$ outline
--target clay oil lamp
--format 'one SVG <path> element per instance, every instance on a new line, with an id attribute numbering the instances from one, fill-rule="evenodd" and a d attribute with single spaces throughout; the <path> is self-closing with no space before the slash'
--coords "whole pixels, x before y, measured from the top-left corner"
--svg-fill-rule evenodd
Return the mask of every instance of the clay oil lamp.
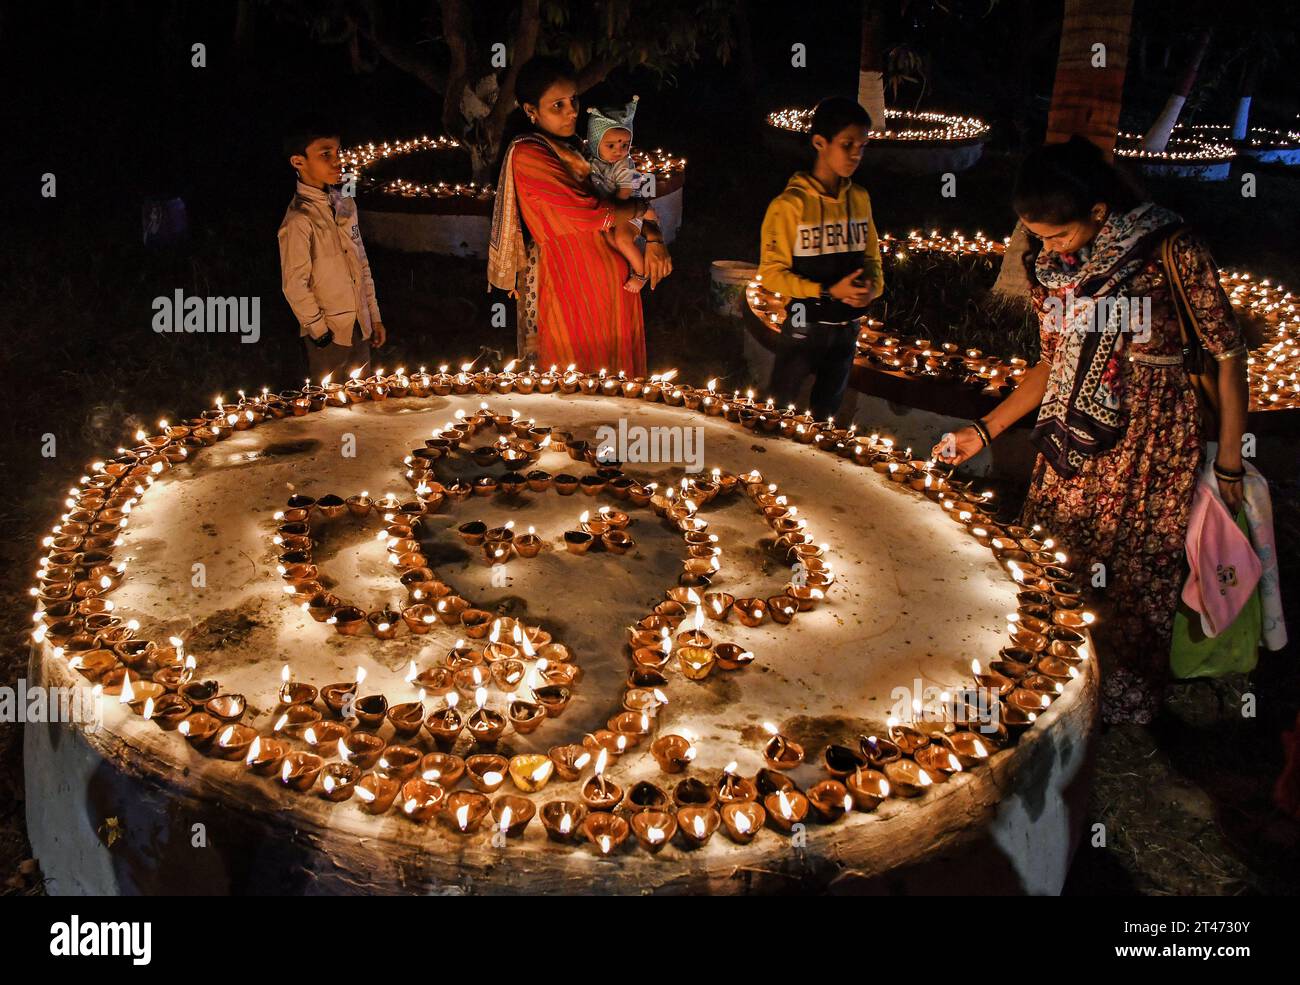
<path id="1" fill-rule="evenodd" d="M 435 751 L 424 756 L 421 760 L 416 774 L 428 782 L 438 784 L 448 789 L 454 786 L 465 773 L 466 765 L 464 760 L 453 754 Z"/>
<path id="2" fill-rule="evenodd" d="M 475 520 L 461 524 L 457 529 L 459 536 L 469 546 L 478 546 L 482 544 L 486 536 L 487 526 L 483 521 Z"/>
<path id="3" fill-rule="evenodd" d="M 650 810 L 655 812 L 672 808 L 669 796 L 661 787 L 648 781 L 640 781 L 631 788 L 624 803 L 624 810 L 634 813 Z"/>
<path id="4" fill-rule="evenodd" d="M 765 721 L 763 728 L 771 737 L 765 745 L 763 752 L 764 760 L 768 767 L 774 770 L 787 770 L 795 768 L 804 760 L 805 752 L 803 747 L 782 735 L 774 724 Z"/>
<path id="5" fill-rule="evenodd" d="M 372 773 L 364 775 L 356 785 L 356 794 L 364 811 L 371 814 L 383 814 L 390 808 L 398 793 L 401 785 L 397 780 Z"/>
<path id="6" fill-rule="evenodd" d="M 865 768 L 855 771 L 844 779 L 844 786 L 852 800 L 853 806 L 860 811 L 873 811 L 890 793 L 890 784 L 886 775 L 878 770 Z"/>
<path id="7" fill-rule="evenodd" d="M 572 696 L 572 692 L 569 687 L 555 684 L 550 684 L 534 689 L 534 695 L 536 702 L 544 707 L 548 717 L 557 718 L 562 715 Z"/>
<path id="8" fill-rule="evenodd" d="M 782 625 L 789 624 L 801 609 L 801 604 L 800 600 L 788 594 L 769 597 L 766 601 L 767 610 L 774 623 Z M 792 588 L 791 591 L 816 591 L 818 590 L 804 588 L 796 589 Z M 814 601 L 810 594 L 809 601 Z"/>
<path id="9" fill-rule="evenodd" d="M 717 791 L 715 787 L 707 784 L 694 777 L 689 777 L 676 784 L 673 791 L 673 802 L 678 807 L 711 807 L 717 804 Z"/>
<path id="10" fill-rule="evenodd" d="M 286 742 L 273 738 L 258 736 L 252 741 L 244 758 L 245 765 L 256 774 L 264 776 L 278 775 L 283 759 L 290 750 Z"/>
<path id="11" fill-rule="evenodd" d="M 345 503 L 348 511 L 354 516 L 364 517 L 369 513 L 373 505 L 373 501 L 366 492 L 360 494 L 348 497 Z"/>
<path id="12" fill-rule="evenodd" d="M 1078 661 L 1071 662 L 1053 654 L 1049 654 L 1040 658 L 1036 665 L 1037 672 L 1061 683 L 1067 683 L 1079 674 L 1074 666 Z"/>
<path id="13" fill-rule="evenodd" d="M 425 823 L 443 808 L 448 798 L 446 791 L 442 786 L 430 783 L 420 778 L 416 777 L 402 783 L 397 799 L 400 806 L 401 813 L 409 819 L 417 823 Z"/>
<path id="14" fill-rule="evenodd" d="M 756 627 L 762 624 L 766 618 L 768 610 L 766 601 L 761 598 L 740 598 L 735 600 L 733 611 L 743 625 L 749 627 Z"/>
<path id="15" fill-rule="evenodd" d="M 941 740 L 963 769 L 968 769 L 987 761 L 991 753 L 989 745 L 983 738 L 974 732 L 963 729 L 941 735 Z"/>
<path id="16" fill-rule="evenodd" d="M 633 815 L 630 822 L 632 831 L 641 847 L 652 854 L 656 854 L 670 842 L 677 829 L 677 820 L 673 814 L 661 809 L 645 809 Z"/>
<path id="17" fill-rule="evenodd" d="M 1049 707 L 1052 699 L 1049 695 L 1041 692 L 1018 687 L 1007 696 L 1005 703 L 1006 708 L 1014 708 L 1026 714 L 1039 715 Z"/>
<path id="18" fill-rule="evenodd" d="M 322 791 L 320 795 L 331 802 L 344 802 L 352 797 L 362 773 L 359 767 L 348 763 L 329 763 L 323 768 L 321 783 Z"/>
<path id="19" fill-rule="evenodd" d="M 286 754 L 282 761 L 278 775 L 281 782 L 295 791 L 304 792 L 310 790 L 315 783 L 324 766 L 324 760 L 314 753 L 294 751 Z"/>
<path id="20" fill-rule="evenodd" d="M 503 756 L 492 754 L 476 754 L 465 759 L 466 775 L 476 789 L 484 793 L 494 793 L 504 782 L 509 770 L 509 761 Z"/>
<path id="21" fill-rule="evenodd" d="M 247 702 L 243 695 L 237 694 L 219 694 L 207 700 L 203 705 L 206 711 L 225 724 L 238 722 L 243 716 L 247 708 Z"/>
<path id="22" fill-rule="evenodd" d="M 619 815 L 606 812 L 592 812 L 587 815 L 581 825 L 583 835 L 596 849 L 602 855 L 608 856 L 618 849 L 628 837 L 631 829 L 626 819 Z"/>
<path id="23" fill-rule="evenodd" d="M 318 499 L 316 506 L 319 513 L 327 519 L 335 519 L 341 516 L 348 508 L 347 502 L 336 494 L 328 494 Z"/>
<path id="24" fill-rule="evenodd" d="M 781 789 L 765 797 L 764 804 L 768 821 L 775 829 L 784 833 L 789 833 L 797 823 L 801 823 L 807 816 L 809 809 L 808 797 L 792 787 L 789 789 Z"/>
<path id="25" fill-rule="evenodd" d="M 507 720 L 505 716 L 486 707 L 487 689 L 480 687 L 476 692 L 477 709 L 469 716 L 466 727 L 475 742 L 482 746 L 494 746 L 506 728 Z"/>
<path id="26" fill-rule="evenodd" d="M 438 599 L 434 606 L 435 612 L 442 623 L 448 626 L 457 626 L 462 624 L 462 618 L 465 612 L 470 611 L 470 603 L 460 596 L 448 595 Z"/>
<path id="27" fill-rule="evenodd" d="M 813 813 L 821 823 L 832 823 L 839 820 L 846 812 L 852 809 L 854 802 L 845 784 L 837 780 L 824 780 L 814 785 L 808 790 L 807 799 Z"/>
<path id="28" fill-rule="evenodd" d="M 942 742 L 936 742 L 919 749 L 914 753 L 914 761 L 936 782 L 945 782 L 951 774 L 962 771 L 962 764 L 953 752 Z"/>
<path id="29" fill-rule="evenodd" d="M 201 751 L 207 748 L 223 725 L 220 720 L 205 712 L 199 711 L 190 715 L 180 722 L 176 730 L 184 736 L 193 747 Z"/>
<path id="30" fill-rule="evenodd" d="M 601 536 L 601 542 L 605 550 L 616 555 L 624 555 L 636 545 L 634 539 L 624 531 L 615 529 L 608 531 Z"/>
<path id="31" fill-rule="evenodd" d="M 425 716 L 423 703 L 417 701 L 398 704 L 388 708 L 385 716 L 392 727 L 397 738 L 404 741 L 409 740 L 417 734 L 422 726 Z M 361 723 L 363 717 L 361 706 L 366 699 L 357 703 L 356 715 Z"/>
<path id="32" fill-rule="evenodd" d="M 651 746 L 651 752 L 663 772 L 672 774 L 684 772 L 694 760 L 697 751 L 694 746 L 684 735 L 668 734 L 658 737 Z"/>
<path id="33" fill-rule="evenodd" d="M 872 735 L 859 737 L 859 749 L 867 764 L 873 768 L 880 769 L 887 763 L 901 758 L 902 752 L 896 744 L 887 739 L 882 739 Z"/>
<path id="34" fill-rule="evenodd" d="M 710 592 L 703 596 L 702 608 L 706 616 L 713 621 L 726 622 L 730 615 L 736 599 L 733 595 L 723 592 Z"/>
<path id="35" fill-rule="evenodd" d="M 724 804 L 720 813 L 723 829 L 736 845 L 749 845 L 767 820 L 767 812 L 757 800 L 735 800 L 735 802 Z"/>
<path id="36" fill-rule="evenodd" d="M 146 709 L 152 714 L 154 703 L 167 692 L 164 686 L 149 680 L 139 680 L 133 681 L 125 677 L 119 697 L 119 702 L 127 705 L 138 714 L 143 714 Z"/>
<path id="37" fill-rule="evenodd" d="M 228 724 L 218 733 L 211 746 L 211 755 L 224 760 L 237 761 L 245 759 L 253 742 L 259 737 L 255 729 L 242 724 Z"/>
<path id="38" fill-rule="evenodd" d="M 995 693 L 1000 697 L 1004 697 L 1016 687 L 1016 680 L 991 668 L 987 670 L 982 669 L 980 662 L 976 659 L 972 661 L 971 667 L 976 684 Z"/>
<path id="39" fill-rule="evenodd" d="M 555 764 L 548 756 L 539 754 L 519 754 L 511 757 L 508 767 L 509 776 L 517 789 L 524 793 L 534 793 L 544 788 L 555 771 Z"/>
<path id="40" fill-rule="evenodd" d="M 527 826 L 537 811 L 531 799 L 509 794 L 498 796 L 492 803 L 491 808 L 492 828 L 509 838 L 522 837 Z"/>
<path id="41" fill-rule="evenodd" d="M 193 706 L 178 695 L 173 693 L 164 693 L 154 699 L 150 715 L 147 716 L 165 731 L 174 731 L 182 721 L 192 713 Z"/>
<path id="42" fill-rule="evenodd" d="M 676 816 L 677 824 L 683 846 L 688 850 L 694 850 L 705 845 L 721 824 L 721 816 L 718 810 L 711 806 L 688 805 L 678 808 Z"/>
<path id="43" fill-rule="evenodd" d="M 823 755 L 825 768 L 834 778 L 842 778 L 867 765 L 867 758 L 844 745 L 832 744 L 826 747 Z"/>
<path id="44" fill-rule="evenodd" d="M 514 547 L 519 556 L 527 559 L 535 557 L 542 550 L 543 542 L 534 532 L 534 528 L 530 526 L 527 532 L 514 538 Z"/>
<path id="45" fill-rule="evenodd" d="M 112 652 L 108 650 L 89 650 L 69 658 L 69 666 L 78 671 L 89 680 L 93 682 L 102 682 L 106 676 L 115 670 L 124 671 Z M 166 688 L 166 682 L 159 682 Z"/>
<path id="46" fill-rule="evenodd" d="M 453 792 L 447 796 L 443 816 L 454 831 L 463 834 L 469 834 L 478 830 L 485 818 L 489 816 L 491 808 L 491 801 L 483 792 L 461 790 Z"/>
<path id="47" fill-rule="evenodd" d="M 1029 673 L 1037 659 L 1037 652 L 1018 647 L 1004 647 L 999 652 L 998 658 L 990 662 L 990 666 L 993 671 L 1015 680 L 1019 680 Z"/>
<path id="48" fill-rule="evenodd" d="M 759 795 L 754 781 L 737 775 L 736 770 L 738 764 L 734 761 L 727 764 L 716 785 L 717 793 L 717 803 L 722 804 L 740 801 L 749 801 L 756 800 Z"/>
<path id="49" fill-rule="evenodd" d="M 930 743 L 930 735 L 925 731 L 917 726 L 915 720 L 920 714 L 920 702 L 915 700 L 913 709 L 914 721 L 911 725 L 892 718 L 888 722 L 888 737 L 900 750 L 904 756 L 912 755 L 919 749 L 926 746 Z"/>
<path id="50" fill-rule="evenodd" d="M 467 635 L 473 639 L 483 639 L 488 635 L 493 618 L 491 613 L 478 609 L 467 608 L 461 612 L 460 621 Z"/>
<path id="51" fill-rule="evenodd" d="M 345 762 L 351 762 L 363 770 L 370 770 L 376 765 L 387 745 L 383 739 L 371 733 L 363 732 L 354 732 L 338 738 L 336 745 L 340 758 Z"/>
<path id="52" fill-rule="evenodd" d="M 438 619 L 431 605 L 424 603 L 418 603 L 405 607 L 401 612 L 401 618 L 412 634 L 419 635 L 427 634 Z"/>
<path id="53" fill-rule="evenodd" d="M 345 605 L 336 609 L 326 622 L 332 625 L 340 635 L 353 636 L 359 635 L 361 631 L 367 624 L 367 613 L 358 607 L 350 605 Z"/>
<path id="54" fill-rule="evenodd" d="M 540 703 L 516 699 L 510 702 L 507 708 L 507 716 L 512 727 L 516 733 L 523 735 L 529 734 L 537 729 L 545 720 L 547 716 L 546 709 Z"/>
<path id="55" fill-rule="evenodd" d="M 548 755 L 555 767 L 556 774 L 562 781 L 570 781 L 577 780 L 588 764 L 592 762 L 592 752 L 584 746 L 577 743 L 553 747 L 549 750 Z"/>
<path id="56" fill-rule="evenodd" d="M 367 674 L 364 668 L 357 666 L 355 679 L 350 682 L 340 682 L 324 686 L 321 690 L 320 696 L 327 709 L 336 716 L 342 716 L 344 705 L 354 702 L 358 687 L 364 680 Z"/>
<path id="57" fill-rule="evenodd" d="M 318 689 L 313 685 L 294 681 L 290 672 L 289 664 L 282 666 L 281 677 L 282 683 L 277 696 L 278 704 L 281 710 L 290 705 L 299 704 L 310 705 L 315 701 L 318 695 Z"/>
<path id="58" fill-rule="evenodd" d="M 916 762 L 910 759 L 901 758 L 884 765 L 883 771 L 889 782 L 892 795 L 905 798 L 917 797 L 925 793 L 934 783 L 932 776 Z"/>
<path id="59" fill-rule="evenodd" d="M 320 711 L 306 704 L 295 704 L 287 706 L 282 710 L 273 727 L 273 732 L 289 735 L 300 735 L 309 727 L 321 722 L 322 716 Z"/>
<path id="60" fill-rule="evenodd" d="M 422 751 L 413 746 L 392 744 L 384 748 L 374 767 L 376 771 L 399 780 L 407 780 L 415 774 L 423 757 Z"/>
<path id="61" fill-rule="evenodd" d="M 1033 673 L 1030 673 L 1020 680 L 1019 685 L 1023 689 L 1042 694 L 1053 700 L 1063 692 L 1064 683 L 1037 670 Z"/>
<path id="62" fill-rule="evenodd" d="M 604 774 L 609 754 L 607 750 L 601 749 L 596 759 L 594 775 L 583 784 L 581 792 L 582 799 L 591 811 L 596 812 L 612 811 L 623 799 L 625 793 L 619 785 L 607 779 Z"/>
<path id="63" fill-rule="evenodd" d="M 562 496 L 569 496 L 574 494 L 580 485 L 580 481 L 577 477 L 567 473 L 561 473 L 554 476 L 552 480 L 553 487 L 558 494 Z"/>
<path id="64" fill-rule="evenodd" d="M 582 676 L 582 668 L 574 664 L 562 663 L 547 663 L 545 667 L 541 667 L 541 662 L 539 659 L 538 671 L 542 680 L 547 685 L 555 685 L 569 687 L 576 683 Z"/>
<path id="65" fill-rule="evenodd" d="M 623 711 L 611 717 L 607 722 L 607 729 L 617 735 L 626 737 L 626 748 L 631 748 L 639 744 L 641 738 L 649 733 L 652 727 L 652 717 L 646 712 Z"/>
<path id="66" fill-rule="evenodd" d="M 682 646 L 677 652 L 680 670 L 688 680 L 701 681 L 708 677 L 716 662 L 714 652 L 708 648 L 696 646 Z"/>
<path id="67" fill-rule="evenodd" d="M 582 833 L 582 826 L 588 812 L 586 806 L 580 802 L 557 800 L 545 803 L 540 810 L 541 821 L 549 839 L 559 843 L 572 844 Z"/>
<path id="68" fill-rule="evenodd" d="M 564 533 L 563 537 L 566 548 L 570 554 L 581 555 L 587 553 L 595 539 L 593 535 L 587 532 L 579 530 L 571 530 Z"/>
<path id="69" fill-rule="evenodd" d="M 634 687 L 624 692 L 623 705 L 626 711 L 641 715 L 655 716 L 660 706 L 666 702 L 666 696 L 654 689 Z"/>

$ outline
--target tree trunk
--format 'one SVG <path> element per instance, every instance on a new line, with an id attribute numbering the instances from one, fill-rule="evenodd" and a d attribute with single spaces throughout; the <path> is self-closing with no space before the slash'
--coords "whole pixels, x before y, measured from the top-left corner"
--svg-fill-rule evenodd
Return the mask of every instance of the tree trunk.
<path id="1" fill-rule="evenodd" d="M 1048 123 L 1047 142 L 1059 142 L 1080 133 L 1112 155 L 1116 141 L 1132 19 L 1133 0 L 1066 0 L 1057 68 Z M 1026 297 L 1030 286 L 1023 262 L 1029 238 L 1018 222 L 1004 256 L 993 292 L 1006 297 Z M 1099 43 L 1105 46 L 1100 53 L 1093 48 Z"/>
<path id="2" fill-rule="evenodd" d="M 1260 69 L 1260 64 L 1257 58 L 1251 59 L 1252 52 L 1248 50 L 1246 54 L 1248 63 L 1243 73 L 1236 111 L 1233 122 L 1231 135 L 1233 140 L 1243 141 L 1247 139 L 1249 131 L 1249 116 L 1253 93 L 1258 77 Z"/>
<path id="3" fill-rule="evenodd" d="M 886 129 L 884 78 L 884 35 L 885 29 L 884 6 L 882 0 L 862 0 L 860 63 L 858 83 L 858 101 L 867 111 L 871 117 L 873 130 L 882 131 Z"/>
<path id="4" fill-rule="evenodd" d="M 1067 0 L 1047 131 L 1047 143 L 1064 141 L 1074 134 L 1085 136 L 1109 154 L 1114 151 L 1128 57 L 1133 0 Z"/>
<path id="5" fill-rule="evenodd" d="M 1144 149 L 1157 152 L 1165 150 L 1182 109 L 1198 74 L 1200 64 L 1210 43 L 1212 35 L 1212 27 L 1206 27 L 1201 33 L 1197 43 L 1174 89 L 1170 94 L 1163 109 L 1141 142 Z"/>

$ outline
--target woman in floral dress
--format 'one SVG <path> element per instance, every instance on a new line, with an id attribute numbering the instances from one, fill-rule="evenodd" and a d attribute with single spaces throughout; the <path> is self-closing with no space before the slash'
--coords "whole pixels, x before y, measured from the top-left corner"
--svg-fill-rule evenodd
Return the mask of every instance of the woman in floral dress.
<path id="1" fill-rule="evenodd" d="M 1247 412 L 1246 347 L 1208 250 L 1176 214 L 1139 198 L 1093 144 L 1079 138 L 1037 150 L 1026 159 L 1017 181 L 1013 204 L 1033 244 L 1026 256 L 1033 304 L 1040 317 L 1041 359 L 1009 397 L 985 417 L 956 433 L 956 450 L 935 448 L 948 463 L 964 462 L 1027 413 L 1039 410 L 1031 440 L 1039 450 L 1021 523 L 1042 525 L 1095 592 L 1099 620 L 1093 631 L 1103 665 L 1102 716 L 1105 723 L 1149 723 L 1159 710 L 1166 690 L 1174 615 L 1185 576 L 1184 545 L 1192 499 L 1208 441 L 1218 440 L 1215 469 L 1224 501 L 1234 513 L 1241 505 L 1241 447 Z M 1161 245 L 1176 231 L 1171 259 L 1195 321 L 1204 355 L 1212 358 L 1220 396 L 1217 434 L 1205 434 L 1197 392 L 1188 371 L 1174 294 L 1161 259 Z"/>

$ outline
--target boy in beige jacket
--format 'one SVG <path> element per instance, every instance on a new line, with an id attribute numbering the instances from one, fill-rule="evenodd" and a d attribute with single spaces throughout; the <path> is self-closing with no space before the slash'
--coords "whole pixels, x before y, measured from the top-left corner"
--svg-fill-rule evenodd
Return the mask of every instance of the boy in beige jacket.
<path id="1" fill-rule="evenodd" d="M 358 225 L 355 199 L 341 194 L 335 186 L 342 176 L 339 138 L 329 130 L 306 128 L 287 137 L 284 150 L 298 176 L 296 191 L 278 230 L 283 292 L 298 321 L 313 382 L 330 375 L 337 379 L 356 369 L 368 374 L 371 348 L 381 348 L 387 337 L 376 301 L 374 284 Z"/>

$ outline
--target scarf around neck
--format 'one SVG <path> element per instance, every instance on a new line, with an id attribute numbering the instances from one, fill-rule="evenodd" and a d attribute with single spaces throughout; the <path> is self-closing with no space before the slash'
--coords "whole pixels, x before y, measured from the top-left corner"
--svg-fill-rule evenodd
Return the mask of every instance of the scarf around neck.
<path id="1" fill-rule="evenodd" d="M 1123 435 L 1127 425 L 1121 357 L 1128 320 L 1128 303 L 1140 300 L 1121 297 L 1126 284 L 1148 261 L 1155 244 L 1183 222 L 1177 214 L 1147 201 L 1126 212 L 1112 212 L 1095 237 L 1085 257 L 1069 258 L 1039 250 L 1031 274 L 1049 292 L 1048 305 L 1060 305 L 1060 294 L 1067 296 L 1064 304 L 1042 316 L 1055 322 L 1044 329 L 1060 332 L 1038 418 L 1030 439 L 1053 469 L 1065 479 L 1076 477 L 1087 458 L 1111 449 Z M 1117 303 L 1095 304 L 1102 297 Z"/>

